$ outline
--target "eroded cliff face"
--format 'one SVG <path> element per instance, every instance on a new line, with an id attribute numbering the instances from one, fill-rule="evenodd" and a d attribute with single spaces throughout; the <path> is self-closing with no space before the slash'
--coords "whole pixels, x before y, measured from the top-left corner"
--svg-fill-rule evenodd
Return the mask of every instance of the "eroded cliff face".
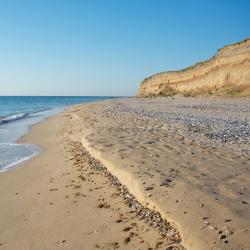
<path id="1" fill-rule="evenodd" d="M 137 92 L 137 97 L 163 96 L 167 96 L 177 94 L 181 94 L 189 96 L 208 94 L 231 95 L 246 96 L 250 96 L 250 38 L 241 42 L 223 47 L 224 48 L 218 50 L 218 52 L 215 56 L 208 60 L 179 71 L 173 71 L 158 73 L 143 80 Z"/>

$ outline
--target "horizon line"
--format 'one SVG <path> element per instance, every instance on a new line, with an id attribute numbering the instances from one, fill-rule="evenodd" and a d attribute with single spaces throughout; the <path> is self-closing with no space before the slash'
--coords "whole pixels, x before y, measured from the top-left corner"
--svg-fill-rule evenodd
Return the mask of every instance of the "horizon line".
<path id="1" fill-rule="evenodd" d="M 120 95 L 115 96 L 117 95 L 109 95 L 111 96 L 107 95 L 0 95 L 0 97 L 133 97 L 129 95 L 120 96 Z"/>

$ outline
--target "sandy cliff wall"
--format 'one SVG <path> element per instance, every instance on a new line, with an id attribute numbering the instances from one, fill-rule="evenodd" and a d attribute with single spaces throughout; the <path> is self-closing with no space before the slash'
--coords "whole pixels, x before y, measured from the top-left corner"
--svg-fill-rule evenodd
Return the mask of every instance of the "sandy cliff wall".
<path id="1" fill-rule="evenodd" d="M 233 95 L 250 96 L 250 38 L 241 42 L 223 47 L 224 48 L 218 50 L 218 52 L 215 56 L 208 60 L 179 71 L 171 71 L 158 73 L 143 80 L 137 92 L 137 97 L 160 96 L 172 95 L 178 93 L 186 95 L 209 94 L 215 93 L 221 95 L 228 94 Z"/>

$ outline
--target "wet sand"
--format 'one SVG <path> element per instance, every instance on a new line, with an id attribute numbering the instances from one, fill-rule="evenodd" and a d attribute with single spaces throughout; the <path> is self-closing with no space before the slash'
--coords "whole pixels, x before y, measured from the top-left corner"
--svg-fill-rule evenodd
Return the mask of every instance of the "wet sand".
<path id="1" fill-rule="evenodd" d="M 80 137 L 68 128 L 69 120 L 67 115 L 60 114 L 42 123 L 35 125 L 28 134 L 21 139 L 21 142 L 39 144 L 45 152 L 20 166 L 0 174 L 0 226 L 1 230 L 0 237 L 0 249 L 18 249 L 22 250 L 33 249 L 119 249 L 167 249 L 182 249 L 181 245 L 171 236 L 163 236 L 154 228 L 138 217 L 129 207 L 127 203 L 107 177 L 99 170 L 93 168 L 83 153 Z"/>

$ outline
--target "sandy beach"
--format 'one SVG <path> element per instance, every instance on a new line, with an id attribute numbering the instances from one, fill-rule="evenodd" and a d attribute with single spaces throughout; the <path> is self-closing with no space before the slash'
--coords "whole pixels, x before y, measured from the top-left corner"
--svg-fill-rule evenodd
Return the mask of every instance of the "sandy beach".
<path id="1" fill-rule="evenodd" d="M 121 99 L 75 107 L 67 114 L 70 121 L 68 129 L 74 127 L 74 134 L 82 138 L 82 144 L 93 156 L 101 161 L 129 190 L 144 205 L 159 212 L 180 232 L 184 246 L 188 249 L 249 249 L 249 202 L 249 181 L 250 177 L 249 166 L 249 109 L 249 99 L 211 98 L 188 98 L 177 96 L 178 97 L 147 99 Z"/>
<path id="2" fill-rule="evenodd" d="M 249 99 L 188 98 L 176 97 L 147 99 L 139 98 L 116 99 L 74 106 L 64 112 L 32 127 L 31 131 L 20 141 L 39 145 L 44 149 L 43 153 L 22 165 L 0 174 L 1 220 L 0 249 L 161 249 L 192 249 L 196 250 L 211 249 L 250 249 L 249 233 L 250 229 L 250 194 L 249 136 L 250 128 Z"/>
<path id="3" fill-rule="evenodd" d="M 141 249 L 164 249 L 168 246 L 174 249 L 182 249 L 174 237 L 176 233 L 168 237 L 160 235 L 158 231 L 136 216 L 107 177 L 104 176 L 102 172 L 92 169 L 86 158 L 82 153 L 81 142 L 77 132 L 74 136 L 73 131 L 63 132 L 68 125 L 69 121 L 68 115 L 60 114 L 32 127 L 31 131 L 19 141 L 33 143 L 42 146 L 43 153 L 22 165 L 0 174 L 0 195 L 1 199 L 0 211 L 1 215 L 0 220 L 0 249 L 17 249 L 21 250 L 34 249 Z"/>
<path id="4" fill-rule="evenodd" d="M 0 52 L 1 58 L 0 65 L 0 250 L 183 250 L 250 250 L 250 39 L 249 34 L 250 14 L 250 1 L 168 1 L 164 0 L 152 1 L 115 0 L 105 1 L 54 1 L 44 0 L 40 1 L 0 1 L 0 8 Z"/>

